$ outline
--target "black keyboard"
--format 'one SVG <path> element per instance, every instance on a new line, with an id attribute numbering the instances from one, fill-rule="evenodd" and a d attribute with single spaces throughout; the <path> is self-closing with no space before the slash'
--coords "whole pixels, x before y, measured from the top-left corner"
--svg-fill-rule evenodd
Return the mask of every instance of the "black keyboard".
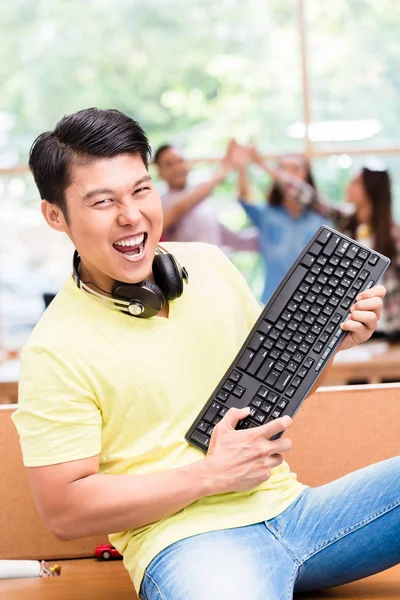
<path id="1" fill-rule="evenodd" d="M 231 407 L 242 408 L 249 405 L 251 409 L 249 417 L 241 421 L 236 428 L 245 429 L 261 425 L 282 416 L 295 414 L 346 333 L 339 326 L 346 320 L 351 306 L 360 292 L 370 288 L 378 282 L 390 263 L 389 259 L 326 226 L 321 226 L 303 250 L 273 295 L 229 368 L 185 436 L 187 441 L 206 452 L 213 429 Z"/>

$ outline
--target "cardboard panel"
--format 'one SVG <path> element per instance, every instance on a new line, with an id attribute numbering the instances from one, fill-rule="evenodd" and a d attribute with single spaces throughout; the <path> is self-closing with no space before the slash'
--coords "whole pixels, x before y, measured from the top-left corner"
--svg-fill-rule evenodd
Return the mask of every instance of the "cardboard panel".
<path id="1" fill-rule="evenodd" d="M 355 470 L 400 454 L 399 436 L 400 420 L 400 384 L 352 386 L 322 388 L 304 402 L 293 420 L 293 424 L 286 435 L 293 441 L 293 450 L 286 456 L 292 470 L 296 472 L 300 481 L 313 487 L 327 483 Z"/>
<path id="2" fill-rule="evenodd" d="M 30 490 L 25 467 L 23 466 L 18 434 L 11 418 L 11 414 L 16 409 L 15 405 L 1 405 L 0 410 L 0 554 L 0 559 L 54 559 L 88 557 L 93 556 L 96 545 L 108 542 L 107 536 L 99 536 L 64 542 L 57 540 L 44 526 L 35 508 Z"/>

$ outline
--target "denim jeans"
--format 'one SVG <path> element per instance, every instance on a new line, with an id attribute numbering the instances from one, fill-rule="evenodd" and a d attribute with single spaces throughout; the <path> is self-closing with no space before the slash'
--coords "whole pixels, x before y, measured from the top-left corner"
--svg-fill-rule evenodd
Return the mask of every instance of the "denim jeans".
<path id="1" fill-rule="evenodd" d="M 400 456 L 365 468 L 321 487 L 305 489 L 292 505 L 275 518 L 249 526 L 211 532 L 190 537 L 173 544 L 157 555 L 146 569 L 139 596 L 144 600 L 291 600 L 294 592 L 305 592 L 336 586 L 365 577 L 386 569 L 400 562 Z"/>

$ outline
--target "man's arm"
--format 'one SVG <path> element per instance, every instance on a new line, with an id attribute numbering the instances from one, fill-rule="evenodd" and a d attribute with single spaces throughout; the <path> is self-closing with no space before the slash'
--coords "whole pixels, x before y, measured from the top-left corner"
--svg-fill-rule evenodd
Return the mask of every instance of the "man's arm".
<path id="1" fill-rule="evenodd" d="M 170 228 L 190 210 L 195 206 L 203 201 L 210 195 L 217 185 L 223 182 L 229 173 L 233 168 L 232 155 L 235 145 L 235 141 L 231 140 L 228 145 L 226 153 L 221 166 L 210 180 L 197 186 L 178 201 L 175 205 L 165 209 L 163 217 L 163 226 L 165 230 Z"/>
<path id="2" fill-rule="evenodd" d="M 210 180 L 199 185 L 185 195 L 174 205 L 164 210 L 163 219 L 163 223 L 164 229 L 168 229 L 178 221 L 189 211 L 195 206 L 199 204 L 209 196 L 216 186 L 220 184 L 225 179 L 231 168 L 223 165 L 222 167 Z"/>

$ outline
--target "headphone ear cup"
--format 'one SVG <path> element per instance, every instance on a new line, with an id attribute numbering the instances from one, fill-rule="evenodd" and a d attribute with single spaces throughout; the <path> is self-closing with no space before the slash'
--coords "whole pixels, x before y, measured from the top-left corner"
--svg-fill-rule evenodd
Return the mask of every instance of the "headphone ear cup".
<path id="1" fill-rule="evenodd" d="M 154 279 L 157 284 L 162 290 L 167 300 L 173 300 L 181 296 L 183 292 L 183 280 L 181 270 L 175 258 L 171 254 L 167 253 L 165 254 L 160 254 L 155 256 L 152 267 Z"/>
<path id="2" fill-rule="evenodd" d="M 127 311 L 132 315 L 141 318 L 148 318 L 157 315 L 164 306 L 166 301 L 164 294 L 158 285 L 150 281 L 143 281 L 137 284 L 128 284 L 121 282 L 117 282 L 114 286 L 112 292 L 113 299 L 122 299 L 130 303 Z M 138 313 L 133 310 L 135 306 L 142 307 L 142 312 Z"/>

